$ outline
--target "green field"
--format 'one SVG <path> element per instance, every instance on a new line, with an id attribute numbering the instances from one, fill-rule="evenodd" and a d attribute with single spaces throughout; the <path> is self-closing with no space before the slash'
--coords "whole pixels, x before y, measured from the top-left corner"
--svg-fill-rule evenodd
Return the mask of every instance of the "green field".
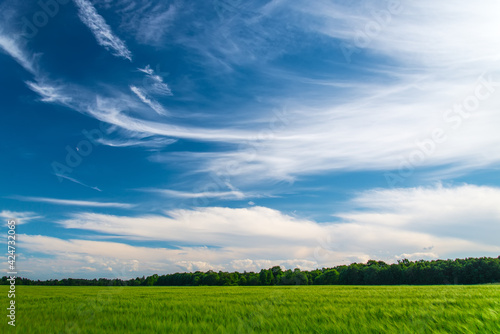
<path id="1" fill-rule="evenodd" d="M 500 285 L 480 285 L 476 286 L 281 286 L 259 287 L 73 287 L 17 286 L 16 297 L 16 333 L 254 333 L 430 333 L 500 333 Z M 7 286 L 0 286 L 1 304 L 5 314 L 8 306 Z M 4 314 L 0 332 L 15 332 L 7 324 L 8 319 Z"/>

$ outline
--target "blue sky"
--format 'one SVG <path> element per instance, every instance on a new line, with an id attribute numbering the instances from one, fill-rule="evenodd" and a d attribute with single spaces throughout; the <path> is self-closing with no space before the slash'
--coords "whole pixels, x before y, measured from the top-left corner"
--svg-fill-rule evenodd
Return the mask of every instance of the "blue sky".
<path id="1" fill-rule="evenodd" d="M 495 1 L 439 3 L 432 1 L 260 1 L 218 0 L 199 2 L 175 1 L 43 0 L 37 3 L 5 2 L 0 5 L 0 85 L 0 127 L 2 162 L 0 169 L 0 217 L 18 219 L 18 265 L 20 276 L 39 279 L 71 277 L 127 277 L 197 270 L 258 270 L 275 265 L 312 269 L 372 259 L 388 261 L 499 255 L 500 223 L 500 131 L 499 21 L 496 14 L 500 5 Z"/>

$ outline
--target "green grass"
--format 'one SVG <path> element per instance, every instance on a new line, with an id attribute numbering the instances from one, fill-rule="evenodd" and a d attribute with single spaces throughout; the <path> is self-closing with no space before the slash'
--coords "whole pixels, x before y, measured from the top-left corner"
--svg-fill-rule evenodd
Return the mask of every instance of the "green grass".
<path id="1" fill-rule="evenodd" d="M 247 287 L 67 287 L 17 286 L 16 297 L 16 333 L 233 333 L 431 333 L 500 333 L 500 285 L 481 285 L 477 286 L 347 286 Z M 0 327 L 2 333 L 15 332 L 7 324 L 7 286 L 0 286 L 0 303 L 4 313 Z"/>

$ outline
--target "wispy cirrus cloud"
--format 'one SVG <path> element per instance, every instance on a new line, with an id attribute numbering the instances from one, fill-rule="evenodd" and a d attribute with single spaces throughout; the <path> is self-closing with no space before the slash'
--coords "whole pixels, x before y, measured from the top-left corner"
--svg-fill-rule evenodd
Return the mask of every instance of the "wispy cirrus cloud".
<path id="1" fill-rule="evenodd" d="M 145 104 L 147 105 L 152 109 L 158 114 L 163 116 L 167 115 L 167 113 L 163 106 L 155 100 L 146 96 L 146 93 L 141 89 L 135 86 L 130 86 L 130 90 Z"/>
<path id="2" fill-rule="evenodd" d="M 173 144 L 178 141 L 176 139 L 157 137 L 142 137 L 139 139 L 111 139 L 105 138 L 96 140 L 100 143 L 107 146 L 116 147 L 132 147 L 137 146 L 135 147 L 156 148 L 161 148 Z"/>
<path id="3" fill-rule="evenodd" d="M 199 168 L 217 173 L 226 171 L 230 168 L 232 176 L 254 181 L 262 177 L 283 180 L 292 180 L 301 175 L 315 174 L 336 170 L 398 170 L 404 162 L 414 169 L 452 164 L 466 170 L 491 166 L 500 162 L 500 155 L 490 149 L 500 138 L 498 132 L 494 131 L 492 124 L 500 120 L 500 116 L 496 111 L 500 106 L 498 101 L 500 76 L 494 74 L 483 76 L 479 75 L 462 82 L 441 82 L 446 89 L 437 89 L 434 85 L 419 91 L 409 85 L 386 85 L 382 93 L 378 87 L 367 87 L 362 91 L 345 92 L 349 101 L 339 98 L 334 101 L 315 101 L 316 106 L 310 106 L 304 101 L 296 101 L 295 106 L 290 108 L 285 122 L 276 127 L 265 126 L 262 130 L 266 135 L 263 139 L 257 138 L 240 147 L 240 151 L 222 152 L 204 159 L 205 154 L 192 153 L 193 159 L 203 159 Z M 490 82 L 488 98 L 480 101 L 472 112 L 460 112 L 465 100 L 475 99 L 474 92 L 479 89 L 487 93 L 486 81 Z M 435 140 L 432 135 L 437 130 L 442 136 Z"/>
<path id="4" fill-rule="evenodd" d="M 62 103 L 74 110 L 87 115 L 121 129 L 130 134 L 135 134 L 129 139 L 133 139 L 139 133 L 142 138 L 154 136 L 165 137 L 169 144 L 172 138 L 186 138 L 196 140 L 227 142 L 239 143 L 247 140 L 255 133 L 250 130 L 235 129 L 221 127 L 213 128 L 208 128 L 201 126 L 194 126 L 176 125 L 158 120 L 150 120 L 130 115 L 130 111 L 138 111 L 148 115 L 148 110 L 141 109 L 134 101 L 133 96 L 127 95 L 120 91 L 112 91 L 109 96 L 98 95 L 87 87 L 76 85 L 69 85 L 65 87 L 51 83 L 48 79 L 44 79 L 39 82 L 27 82 L 30 88 L 42 96 L 42 101 L 50 103 Z M 155 107 L 157 113 L 164 111 L 163 107 L 143 95 L 142 91 L 134 86 L 130 90 L 149 108 Z M 127 138 L 122 138 L 123 142 L 127 142 Z"/>
<path id="5" fill-rule="evenodd" d="M 23 38 L 21 33 L 11 28 L 18 14 L 17 9 L 10 3 L 4 2 L 0 4 L 0 49 L 10 56 L 27 71 L 34 75 L 36 75 L 38 71 L 38 67 L 36 62 L 40 55 L 41 54 L 29 54 L 24 51 L 26 44 L 26 40 Z"/>
<path id="6" fill-rule="evenodd" d="M 279 82 L 288 82 L 280 96 L 271 98 L 279 103 L 291 105 L 286 124 L 279 124 L 279 132 L 271 116 L 268 122 L 248 124 L 244 130 L 232 133 L 236 136 L 224 136 L 229 124 L 216 140 L 243 144 L 236 150 L 222 150 L 211 154 L 191 152 L 192 161 L 196 161 L 197 171 L 229 174 L 243 181 L 264 179 L 293 180 L 300 176 L 346 170 L 396 170 L 428 141 L 434 129 L 443 130 L 445 139 L 444 143 L 435 143 L 431 153 L 426 155 L 415 168 L 458 166 L 464 171 L 491 166 L 500 162 L 500 156 L 490 149 L 500 139 L 492 125 L 498 121 L 498 73 L 483 71 L 496 68 L 498 45 L 495 41 L 498 22 L 487 8 L 470 5 L 454 6 L 427 1 L 403 5 L 396 15 L 390 15 L 387 24 L 353 55 L 353 59 L 362 52 L 383 56 L 387 63 L 377 63 L 361 72 L 371 80 L 351 79 L 348 84 L 328 67 L 321 75 L 313 71 L 293 72 L 271 66 L 267 61 L 277 54 L 258 51 L 278 36 L 296 36 L 297 31 L 312 33 L 310 37 L 321 45 L 338 46 L 340 42 L 354 43 L 356 36 L 372 21 L 378 23 L 388 9 L 385 5 L 346 6 L 326 2 L 292 4 L 276 1 L 271 5 L 251 10 L 242 3 L 242 11 L 231 10 L 221 13 L 220 20 L 213 20 L 204 25 L 208 34 L 180 35 L 178 43 L 197 49 L 205 63 L 253 64 Z M 475 94 L 482 76 L 490 85 L 480 90 L 492 89 L 490 97 L 482 101 L 470 116 L 453 108 Z M 259 28 L 258 23 L 269 17 L 278 17 L 281 9 L 300 17 L 287 31 Z M 167 129 L 166 125 L 150 123 L 145 128 L 143 121 L 128 119 L 121 125 L 139 127 L 160 135 Z M 204 134 L 205 129 L 197 129 L 189 138 L 199 140 L 213 140 Z M 281 43 L 279 52 L 287 52 L 289 46 L 301 50 L 306 45 Z M 332 62 L 341 68 L 349 64 L 342 58 Z M 254 110 L 255 118 L 264 116 L 270 110 Z M 459 35 L 448 33 L 455 26 L 465 30 Z M 442 21 L 436 12 L 455 19 Z M 244 30 L 252 30 L 252 38 L 244 34 Z M 463 52 L 463 45 L 475 45 Z M 201 38 L 214 43 L 198 43 Z M 152 73 L 147 67 L 142 72 Z M 452 175 L 450 170 L 442 175 Z M 175 133 L 183 137 L 187 133 Z"/>
<path id="7" fill-rule="evenodd" d="M 20 42 L 22 38 L 12 39 L 11 37 L 4 35 L 0 30 L 0 49 L 2 49 L 26 70 L 34 76 L 33 81 L 24 81 L 28 88 L 41 96 L 41 101 L 49 103 L 59 103 L 68 106 L 72 99 L 70 94 L 63 93 L 64 90 L 61 85 L 51 81 L 47 77 L 40 69 L 38 64 L 41 54 L 30 52 L 24 44 Z"/>
<path id="8" fill-rule="evenodd" d="M 178 2 L 174 3 L 169 3 L 169 1 L 153 0 L 125 0 L 109 4 L 120 15 L 122 19 L 120 27 L 135 37 L 137 42 L 141 44 L 152 45 L 156 47 L 164 47 L 166 34 L 172 29 L 172 25 L 177 17 L 178 7 L 183 6 L 189 7 L 189 5 L 183 4 Z"/>
<path id="9" fill-rule="evenodd" d="M 254 197 L 250 195 L 237 190 L 227 191 L 221 191 L 217 192 L 215 191 L 197 192 L 193 192 L 181 191 L 169 189 L 141 189 L 144 191 L 159 193 L 168 197 L 193 199 L 200 198 L 210 198 L 233 199 L 244 199 L 250 197 Z"/>
<path id="10" fill-rule="evenodd" d="M 26 70 L 32 74 L 34 74 L 37 72 L 36 69 L 35 60 L 37 57 L 37 55 L 33 55 L 30 57 L 24 52 L 22 48 L 19 44 L 19 39 L 14 39 L 6 35 L 0 30 L 0 47 Z"/>
<path id="11" fill-rule="evenodd" d="M 90 1 L 86 0 L 73 0 L 79 9 L 78 14 L 81 20 L 91 31 L 100 45 L 111 51 L 113 55 L 125 58 L 132 61 L 132 54 L 122 40 L 114 34 L 110 26 L 105 21 L 103 17 L 97 13 L 97 11 Z"/>
<path id="12" fill-rule="evenodd" d="M 195 140 L 215 141 L 238 142 L 243 142 L 252 136 L 255 132 L 248 130 L 226 128 L 208 128 L 201 126 L 186 126 L 176 125 L 159 121 L 152 121 L 126 115 L 123 111 L 128 110 L 128 106 L 121 101 L 117 99 L 100 96 L 96 96 L 95 100 L 91 101 L 90 106 L 84 112 L 89 114 L 97 119 L 119 127 L 129 131 L 142 133 L 152 135 L 166 136 L 167 137 L 187 138 Z"/>
<path id="13" fill-rule="evenodd" d="M 40 101 L 47 102 L 51 102 L 56 103 L 67 104 L 72 101 L 72 97 L 68 96 L 63 93 L 61 93 L 62 89 L 61 87 L 54 86 L 51 84 L 44 83 L 43 80 L 40 82 L 35 82 L 27 81 L 26 84 L 31 90 L 37 93 L 42 97 Z"/>
<path id="14" fill-rule="evenodd" d="M 136 37 L 139 42 L 142 43 L 159 46 L 164 40 L 165 34 L 172 27 L 172 22 L 176 16 L 177 10 L 176 6 L 171 4 L 167 8 L 160 3 L 151 10 L 147 12 L 143 13 L 142 17 L 137 17 L 137 21 L 135 23 Z"/>
<path id="15" fill-rule="evenodd" d="M 66 175 L 60 174 L 54 174 L 59 178 L 61 178 L 66 179 L 70 181 L 83 186 L 97 191 L 102 192 L 102 190 L 95 186 L 90 186 L 74 178 L 70 177 Z"/>
<path id="16" fill-rule="evenodd" d="M 431 143 L 430 153 L 420 152 L 424 157 L 415 168 L 450 165 L 461 165 L 463 171 L 489 166 L 500 161 L 499 153 L 491 149 L 500 138 L 493 125 L 500 115 L 496 111 L 500 105 L 494 97 L 500 93 L 497 76 L 488 74 L 484 76 L 476 76 L 462 82 L 436 82 L 418 90 L 409 82 L 398 80 L 382 89 L 376 85 L 365 85 L 364 90 L 347 92 L 343 98 L 317 100 L 315 108 L 306 101 L 296 101 L 281 119 L 271 115 L 267 121 L 250 123 L 244 128 L 239 128 L 228 120 L 225 127 L 208 127 L 204 124 L 185 126 L 159 120 L 148 120 L 128 114 L 131 97 L 114 97 L 96 96 L 90 92 L 79 91 L 81 100 L 74 104 L 74 109 L 132 133 L 141 133 L 143 137 L 150 136 L 162 137 L 166 139 L 181 138 L 210 142 L 214 141 L 239 144 L 238 149 L 209 152 L 188 152 L 171 155 L 172 160 L 179 159 L 190 164 L 192 170 L 202 172 L 227 173 L 243 182 L 247 180 L 260 181 L 267 179 L 292 180 L 301 175 L 314 174 L 335 170 L 395 170 L 416 151 L 422 151 L 422 146 L 428 146 L 435 128 L 443 132 L 443 142 Z M 484 93 L 491 89 L 489 98 L 480 102 L 476 110 L 469 115 L 454 111 L 454 105 L 462 103 L 479 88 Z M 134 138 L 123 138 L 117 143 L 126 143 Z M 448 88 L 439 90 L 435 88 L 442 85 Z"/>
<path id="17" fill-rule="evenodd" d="M 294 35 L 297 31 L 291 22 L 289 15 L 293 15 L 287 5 L 280 6 L 280 1 L 273 1 L 265 3 L 259 2 L 238 2 L 217 1 L 213 2 L 207 2 L 199 7 L 213 15 L 199 17 L 201 24 L 187 27 L 181 24 L 174 27 L 173 32 L 179 29 L 184 33 L 167 35 L 170 39 L 199 55 L 199 57 L 192 57 L 192 61 L 199 62 L 216 69 L 217 72 L 221 70 L 228 71 L 233 71 L 236 67 L 244 65 L 262 65 L 286 53 L 289 48 L 293 48 L 296 43 Z M 184 18 L 179 14 L 178 22 L 182 22 Z M 192 32 L 188 33 L 187 29 L 191 29 Z"/>
<path id="18" fill-rule="evenodd" d="M 145 73 L 150 82 L 148 83 L 148 87 L 147 87 L 151 92 L 155 94 L 172 96 L 173 95 L 171 90 L 167 84 L 163 82 L 163 78 L 159 75 L 155 73 L 153 69 L 148 65 L 144 68 L 138 68 L 139 71 Z"/>
<path id="19" fill-rule="evenodd" d="M 94 207 L 120 208 L 128 209 L 133 207 L 136 205 L 126 203 L 106 202 L 89 201 L 79 200 L 73 200 L 61 199 L 42 197 L 20 196 L 9 196 L 9 198 L 22 201 L 33 202 L 39 202 L 53 204 L 58 205 L 71 206 Z"/>
<path id="20" fill-rule="evenodd" d="M 23 212 L 6 210 L 2 210 L 1 212 L 0 210 L 0 217 L 7 219 L 16 219 L 17 223 L 20 224 L 28 223 L 31 219 L 32 220 L 43 218 L 44 217 L 36 214 L 37 213 L 31 212 Z"/>
<path id="21" fill-rule="evenodd" d="M 487 0 L 479 7 L 462 0 L 459 5 L 447 3 L 437 3 L 430 0 L 416 2 L 393 2 L 373 3 L 366 1 L 363 5 L 355 6 L 324 1 L 318 1 L 307 6 L 305 1 L 294 2 L 292 6 L 293 10 L 312 18 L 310 28 L 324 35 L 347 42 L 343 45 L 352 52 L 352 59 L 364 52 L 380 54 L 408 63 L 420 65 L 422 70 L 428 67 L 435 69 L 443 68 L 456 69 L 464 65 L 471 69 L 479 63 L 485 64 L 498 60 L 498 45 L 491 42 L 500 26 L 493 13 L 500 8 L 497 1 Z M 441 33 L 429 34 L 432 31 Z"/>
<path id="22" fill-rule="evenodd" d="M 327 50 L 341 41 L 352 41 L 361 27 L 375 19 L 373 15 L 386 7 L 342 6 L 320 1 L 310 6 L 277 1 L 256 10 L 222 12 L 219 20 L 209 22 L 214 29 L 208 37 L 204 33 L 178 37 L 189 44 L 204 38 L 217 39 L 217 43 L 195 43 L 200 49 L 200 58 L 209 63 L 218 54 L 218 61 L 234 64 L 259 64 L 256 68 L 283 87 L 270 93 L 255 93 L 256 99 L 273 101 L 276 106 L 290 105 L 285 122 L 274 121 L 268 105 L 252 109 L 252 121 L 242 126 L 246 108 L 234 103 L 234 117 L 229 118 L 224 114 L 210 114 L 212 124 L 193 118 L 187 124 L 150 117 L 148 106 L 160 114 L 165 109 L 145 93 L 154 94 L 154 83 L 167 96 L 170 89 L 149 65 L 138 69 L 151 79 L 152 87 L 127 86 L 128 95 L 118 90 L 97 95 L 89 88 L 79 87 L 78 94 L 63 90 L 47 81 L 30 87 L 39 93 L 45 102 L 70 101 L 73 109 L 125 130 L 124 138 L 108 142 L 111 146 L 128 145 L 136 138 L 127 138 L 126 132 L 153 136 L 230 144 L 221 149 L 216 148 L 211 152 L 184 152 L 171 156 L 175 160 L 180 156 L 192 172 L 224 173 L 244 183 L 273 179 L 292 181 L 303 175 L 350 170 L 396 170 L 427 142 L 435 129 L 442 129 L 447 140 L 437 144 L 416 168 L 457 168 L 464 171 L 491 166 L 500 163 L 500 154 L 491 148 L 500 140 L 495 125 L 499 122 L 498 108 L 499 78 L 494 71 L 481 77 L 490 84 L 481 88 L 483 93 L 491 89 L 490 99 L 482 100 L 473 112 L 454 110 L 456 104 L 463 104 L 476 90 L 484 69 L 496 68 L 498 46 L 494 32 L 498 22 L 486 7 L 469 5 L 455 6 L 426 1 L 404 5 L 411 9 L 392 16 L 391 21 L 360 51 L 382 56 L 385 61 L 361 70 L 362 75 L 345 83 L 346 78 L 337 78 L 336 66 L 348 66 L 337 59 L 319 75 L 313 71 L 295 71 L 270 64 L 271 54 L 259 60 L 255 57 L 263 47 L 282 35 L 282 29 L 260 29 L 258 23 L 270 17 L 284 19 L 279 13 L 282 7 L 300 17 L 286 32 L 292 41 L 298 32 L 306 34 Z M 475 27 L 473 32 L 460 34 L 448 33 L 454 27 Z M 258 38 L 253 38 L 236 28 L 255 29 Z M 444 22 L 432 14 L 437 12 L 456 19 Z M 295 40 L 297 52 L 309 48 Z M 458 52 L 463 45 L 475 45 L 464 53 Z M 291 51 L 287 43 L 280 45 L 280 52 Z M 142 101 L 144 109 L 133 101 L 136 96 Z M 217 29 L 220 20 L 226 24 Z M 428 43 L 427 35 L 435 38 Z M 435 37 L 432 31 L 442 31 Z M 452 172 L 444 170 L 443 177 Z M 426 21 L 423 26 L 415 21 Z M 393 40 L 402 42 L 388 45 Z"/>

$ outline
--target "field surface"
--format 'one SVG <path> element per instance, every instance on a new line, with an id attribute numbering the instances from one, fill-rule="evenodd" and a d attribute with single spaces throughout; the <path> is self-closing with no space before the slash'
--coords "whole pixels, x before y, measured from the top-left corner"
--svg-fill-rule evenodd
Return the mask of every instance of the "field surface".
<path id="1" fill-rule="evenodd" d="M 0 326 L 0 333 L 226 333 L 500 333 L 500 285 L 482 285 L 478 286 L 284 286 L 262 287 L 74 287 L 16 286 L 16 331 L 7 324 L 7 286 L 0 286 L 0 300 L 4 314 Z"/>

